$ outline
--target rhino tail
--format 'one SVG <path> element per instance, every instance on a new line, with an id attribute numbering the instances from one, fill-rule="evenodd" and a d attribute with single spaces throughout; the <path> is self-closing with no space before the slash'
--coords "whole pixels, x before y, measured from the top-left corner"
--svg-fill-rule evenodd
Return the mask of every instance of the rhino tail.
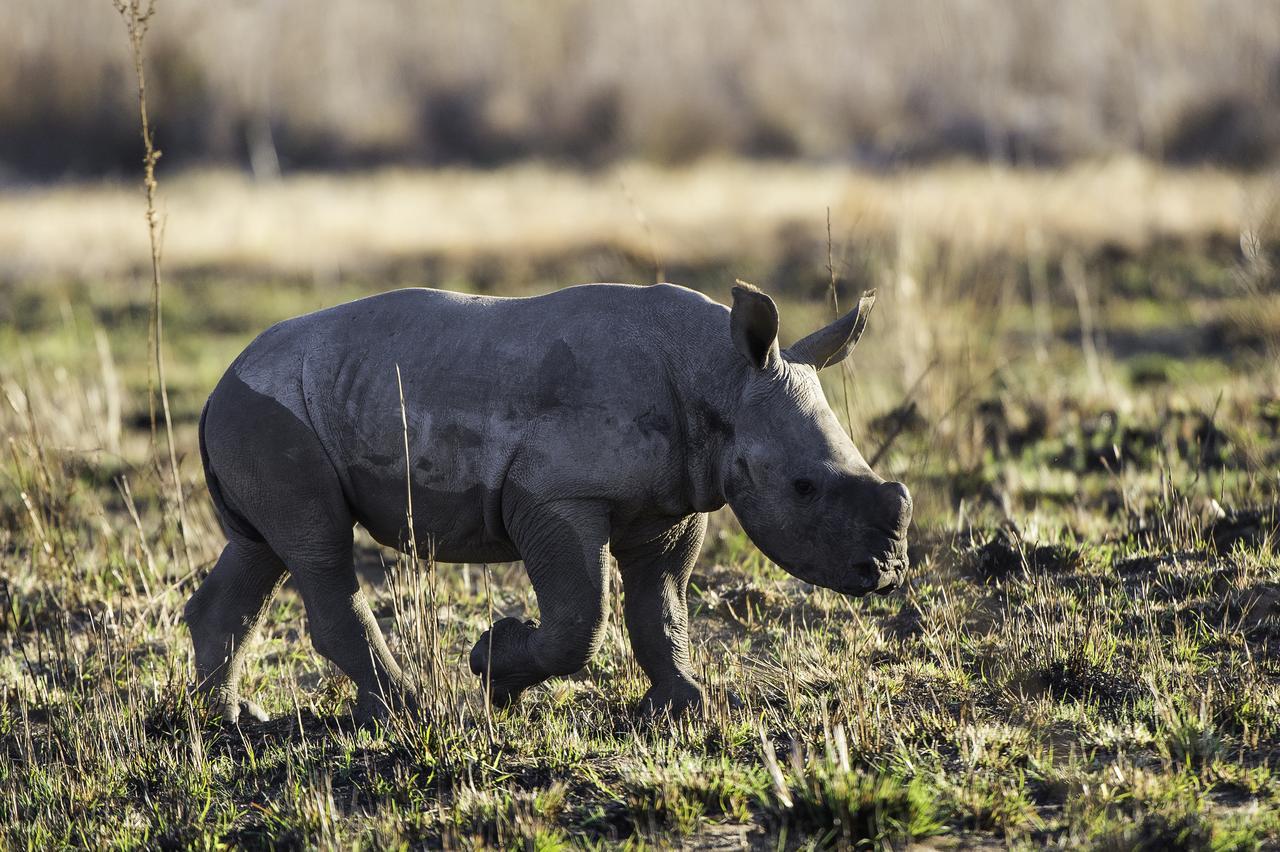
<path id="1" fill-rule="evenodd" d="M 224 532 L 229 537 L 234 536 L 256 542 L 263 542 L 264 538 L 243 515 L 230 506 L 224 496 L 217 476 L 212 468 L 206 444 L 205 429 L 210 400 L 206 402 L 201 414 L 198 427 L 198 440 L 201 460 L 209 492 Z"/>

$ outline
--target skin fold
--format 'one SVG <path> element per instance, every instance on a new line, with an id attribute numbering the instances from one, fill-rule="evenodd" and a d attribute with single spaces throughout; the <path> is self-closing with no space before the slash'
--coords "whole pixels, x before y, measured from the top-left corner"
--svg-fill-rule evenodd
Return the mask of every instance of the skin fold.
<path id="1" fill-rule="evenodd" d="M 359 524 L 384 546 L 407 547 L 406 437 L 415 540 L 443 562 L 523 561 L 538 600 L 541 624 L 501 618 L 477 642 L 469 661 L 497 704 L 508 704 L 535 683 L 582 669 L 601 645 L 608 608 L 610 555 L 617 560 L 623 584 L 626 624 L 637 660 L 653 684 L 640 705 L 648 713 L 688 711 L 704 700 L 690 663 L 686 590 L 710 512 L 728 503 L 755 544 L 780 566 L 806 581 L 849 594 L 889 591 L 902 580 L 912 501 L 904 485 L 885 482 L 871 471 L 825 402 L 816 371 L 846 358 L 864 327 L 873 299 L 782 352 L 777 345 L 778 311 L 767 294 L 737 286 L 732 310 L 684 287 L 591 284 L 532 298 L 494 298 L 423 289 L 390 292 L 282 322 L 263 333 L 237 358 L 211 394 L 200 421 L 201 452 L 209 488 L 229 542 L 184 612 L 195 646 L 198 688 L 225 720 L 266 716 L 237 689 L 246 647 L 287 571 L 305 602 L 313 644 L 357 684 L 356 718 L 376 719 L 410 700 L 414 691 L 387 647 L 353 572 L 353 526 Z"/>

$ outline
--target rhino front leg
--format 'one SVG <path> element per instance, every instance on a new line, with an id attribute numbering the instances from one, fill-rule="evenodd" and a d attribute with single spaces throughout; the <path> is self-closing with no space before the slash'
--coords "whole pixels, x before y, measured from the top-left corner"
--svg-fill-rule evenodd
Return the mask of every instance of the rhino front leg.
<path id="1" fill-rule="evenodd" d="M 606 507 L 587 501 L 556 501 L 533 505 L 516 503 L 509 512 L 508 529 L 522 556 L 538 601 L 542 625 L 509 617 L 498 621 L 478 640 L 470 655 L 470 670 L 482 679 L 495 706 L 509 706 L 524 690 L 551 677 L 571 674 L 583 668 L 601 645 L 606 619 L 606 598 L 608 591 L 608 519 Z"/>
<path id="2" fill-rule="evenodd" d="M 637 709 L 644 715 L 657 715 L 667 712 L 677 715 L 700 707 L 704 699 L 703 691 L 693 675 L 689 652 L 687 589 L 689 579 L 706 531 L 706 515 L 696 514 L 680 519 L 673 524 L 670 519 L 638 526 L 613 544 L 623 579 L 625 618 L 634 654 L 652 683 Z"/>

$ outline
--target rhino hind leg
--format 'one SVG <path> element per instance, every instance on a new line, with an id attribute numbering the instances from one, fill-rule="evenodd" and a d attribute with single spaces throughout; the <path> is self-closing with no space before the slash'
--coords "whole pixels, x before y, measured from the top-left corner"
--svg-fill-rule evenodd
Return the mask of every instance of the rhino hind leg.
<path id="1" fill-rule="evenodd" d="M 350 540 L 340 554 L 320 562 L 299 560 L 294 575 L 305 604 L 312 641 L 317 651 L 352 679 L 357 688 L 357 699 L 353 712 L 357 723 L 364 724 L 385 720 L 393 710 L 416 708 L 413 688 L 390 652 L 354 571 Z"/>
<path id="2" fill-rule="evenodd" d="M 303 522 L 272 524 L 255 518 L 255 522 L 289 570 L 304 604 L 310 636 L 316 650 L 356 683 L 357 698 L 353 713 L 358 724 L 385 720 L 392 710 L 414 706 L 413 690 L 387 645 L 357 578 L 353 562 L 353 526 L 336 482 L 333 494 L 319 495 L 311 489 L 309 502 L 286 502 L 292 517 L 311 519 Z"/>
<path id="3" fill-rule="evenodd" d="M 216 714 L 229 723 L 237 725 L 245 715 L 262 722 L 268 720 L 265 712 L 256 704 L 240 696 L 239 685 L 247 652 L 261 621 L 285 574 L 285 564 L 263 543 L 232 538 L 224 549 L 215 566 L 184 608 L 184 619 L 191 633 L 195 651 L 197 677 L 196 688 Z"/>
<path id="4" fill-rule="evenodd" d="M 385 718 L 391 708 L 411 703 L 412 690 L 389 650 L 358 582 L 353 563 L 353 518 L 330 458 L 311 427 L 282 405 L 237 383 L 223 384 L 210 399 L 204 433 L 209 474 L 216 478 L 222 504 L 235 509 L 238 518 L 260 536 L 289 572 L 304 603 L 312 642 L 317 651 L 353 680 L 359 692 L 354 712 L 359 723 Z M 246 432 L 245 423 L 253 423 L 253 432 Z"/>

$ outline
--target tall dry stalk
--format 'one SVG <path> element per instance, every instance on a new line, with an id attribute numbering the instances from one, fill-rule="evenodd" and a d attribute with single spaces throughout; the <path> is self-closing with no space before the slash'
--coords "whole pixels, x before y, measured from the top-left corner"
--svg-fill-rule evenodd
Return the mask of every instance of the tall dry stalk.
<path id="1" fill-rule="evenodd" d="M 1096 393 L 1107 393 L 1106 382 L 1102 369 L 1097 343 L 1096 325 L 1088 287 L 1087 274 L 1082 260 L 1077 252 L 1073 251 L 1065 255 L 1063 261 L 1063 277 L 1071 289 L 1077 305 L 1081 338 L 1081 346 L 1092 389 Z"/>
<path id="2" fill-rule="evenodd" d="M 420 552 L 416 534 L 412 497 L 412 460 L 407 420 L 407 411 L 400 365 L 395 365 L 400 410 L 405 464 L 407 551 L 405 559 L 399 560 L 392 578 L 396 602 L 402 601 L 407 593 L 411 599 L 407 602 L 408 611 L 396 610 L 397 619 L 402 625 L 412 621 L 414 653 L 416 670 L 414 679 L 419 689 L 428 687 L 428 706 L 433 712 L 442 707 L 450 685 L 442 678 L 445 667 L 438 619 L 440 595 L 435 567 L 433 542 L 428 537 L 425 553 Z M 421 582 L 417 573 L 420 566 L 427 571 L 426 583 Z"/>
<path id="3" fill-rule="evenodd" d="M 837 279 L 834 269 L 832 232 L 830 207 L 827 207 L 826 214 L 827 236 L 827 269 L 829 277 L 829 293 L 832 303 L 833 313 L 838 320 L 840 315 L 837 286 Z M 849 369 L 847 358 L 840 366 L 844 407 L 846 420 L 846 429 L 851 439 L 853 438 L 853 423 L 850 400 Z"/>
<path id="4" fill-rule="evenodd" d="M 155 145 L 147 108 L 144 51 L 145 38 L 155 11 L 156 0 L 111 0 L 124 21 L 130 42 L 136 78 L 142 139 L 144 147 L 144 185 L 146 197 L 146 216 L 150 249 L 152 280 L 152 296 L 149 329 L 149 347 L 152 361 L 148 366 L 148 404 L 153 453 L 156 447 L 156 384 L 159 392 L 177 519 L 187 571 L 192 571 L 185 503 L 176 453 L 163 355 L 162 293 L 161 262 L 162 226 L 156 207 L 158 186 L 154 169 L 162 153 Z M 161 464 L 156 458 L 157 472 Z"/>
<path id="5" fill-rule="evenodd" d="M 649 220 L 633 195 L 624 178 L 620 176 L 619 180 L 620 188 L 645 236 L 653 267 L 655 284 L 663 283 L 665 276 L 665 272 Z"/>

